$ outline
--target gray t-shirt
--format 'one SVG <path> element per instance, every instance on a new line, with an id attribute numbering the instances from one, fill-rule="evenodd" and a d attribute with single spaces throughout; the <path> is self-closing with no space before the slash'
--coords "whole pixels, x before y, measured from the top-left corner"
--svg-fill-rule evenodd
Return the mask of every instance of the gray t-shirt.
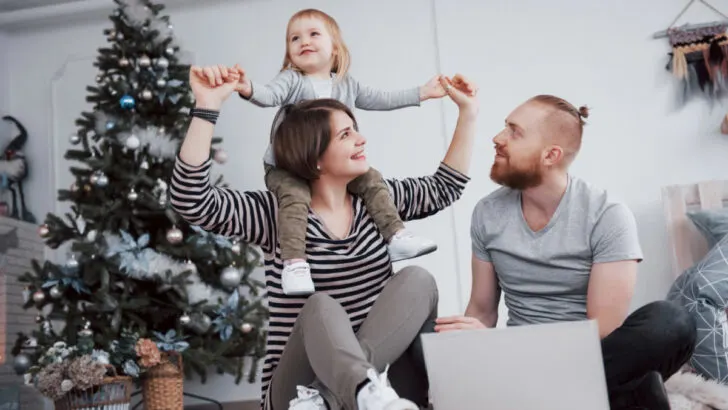
<path id="1" fill-rule="evenodd" d="M 479 201 L 473 212 L 471 226 L 472 251 L 478 259 L 493 263 L 509 314 L 508 326 L 517 325 L 586 319 L 586 299 L 590 273 L 593 263 L 635 259 L 639 261 L 643 258 L 634 217 L 628 207 L 607 197 L 608 193 L 570 175 L 566 191 L 552 218 L 542 230 L 535 232 L 528 226 L 522 212 L 520 191 L 505 188 L 500 188 Z"/>

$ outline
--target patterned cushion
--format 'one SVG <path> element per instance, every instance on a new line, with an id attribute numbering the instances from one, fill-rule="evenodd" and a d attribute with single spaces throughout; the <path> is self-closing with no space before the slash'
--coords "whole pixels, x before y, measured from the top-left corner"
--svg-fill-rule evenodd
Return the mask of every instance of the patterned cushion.
<path id="1" fill-rule="evenodd" d="M 698 329 L 698 336 L 695 351 L 690 364 L 699 373 L 705 377 L 728 384 L 728 327 L 726 313 L 728 306 L 728 236 L 724 236 L 701 261 L 681 274 L 673 284 L 666 299 L 677 302 L 688 310 L 696 318 Z"/>
<path id="2" fill-rule="evenodd" d="M 701 232 L 707 240 L 710 247 L 712 247 L 724 237 L 728 234 L 728 208 L 720 208 L 722 209 L 704 210 L 689 212 L 686 214 L 692 222 Z"/>

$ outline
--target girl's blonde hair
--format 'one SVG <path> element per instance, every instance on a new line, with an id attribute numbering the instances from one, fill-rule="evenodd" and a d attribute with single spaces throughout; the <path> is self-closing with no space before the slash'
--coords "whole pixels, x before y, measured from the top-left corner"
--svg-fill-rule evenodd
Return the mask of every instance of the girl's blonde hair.
<path id="1" fill-rule="evenodd" d="M 351 60 L 350 54 L 341 34 L 341 31 L 335 19 L 320 10 L 314 9 L 304 9 L 294 14 L 289 20 L 286 32 L 286 51 L 281 71 L 288 69 L 292 69 L 298 71 L 302 71 L 294 65 L 289 56 L 289 43 L 288 38 L 291 25 L 300 18 L 310 18 L 319 19 L 324 23 L 332 38 L 333 46 L 333 60 L 332 71 L 336 74 L 337 80 L 342 79 L 349 71 Z"/>

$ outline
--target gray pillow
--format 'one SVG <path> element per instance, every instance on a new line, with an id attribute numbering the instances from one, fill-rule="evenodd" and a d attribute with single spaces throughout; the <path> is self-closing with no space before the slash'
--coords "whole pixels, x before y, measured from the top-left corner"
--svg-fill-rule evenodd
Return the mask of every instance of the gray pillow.
<path id="1" fill-rule="evenodd" d="M 728 208 L 722 208 L 720 209 L 704 210 L 687 212 L 687 216 L 706 238 L 710 247 L 712 247 L 728 234 Z"/>
<path id="2" fill-rule="evenodd" d="M 708 253 L 702 260 L 684 272 L 676 279 L 667 295 L 667 299 L 676 302 L 685 308 L 696 320 L 698 335 L 694 353 L 690 361 L 691 366 L 700 374 L 707 378 L 720 381 L 728 384 L 728 327 L 726 312 L 728 304 L 728 260 L 724 255 L 728 255 L 728 236 L 724 236 Z"/>

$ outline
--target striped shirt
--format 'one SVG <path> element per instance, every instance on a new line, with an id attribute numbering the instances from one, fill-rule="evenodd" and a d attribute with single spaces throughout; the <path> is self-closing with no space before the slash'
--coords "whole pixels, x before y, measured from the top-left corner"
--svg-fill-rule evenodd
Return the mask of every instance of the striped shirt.
<path id="1" fill-rule="evenodd" d="M 277 236 L 277 202 L 274 194 L 268 191 L 253 191 L 243 192 L 210 185 L 209 174 L 212 162 L 208 159 L 202 166 L 190 166 L 177 158 L 170 187 L 171 203 L 175 210 L 191 224 L 222 235 L 241 237 L 243 241 L 259 246 L 264 253 L 265 279 L 270 317 L 262 379 L 262 399 L 265 403 L 270 382 L 297 317 L 306 300 L 306 296 L 289 296 L 282 293 L 281 280 L 282 264 Z M 319 217 L 309 211 L 306 239 L 306 252 L 316 290 L 327 293 L 341 304 L 347 312 L 354 330 L 358 329 L 393 272 L 386 244 L 359 196 L 353 199 L 354 214 L 351 229 L 345 239 L 333 238 Z M 434 174 L 423 177 L 386 181 L 401 218 L 405 221 L 421 219 L 435 214 L 458 200 L 470 178 L 441 162 Z"/>

